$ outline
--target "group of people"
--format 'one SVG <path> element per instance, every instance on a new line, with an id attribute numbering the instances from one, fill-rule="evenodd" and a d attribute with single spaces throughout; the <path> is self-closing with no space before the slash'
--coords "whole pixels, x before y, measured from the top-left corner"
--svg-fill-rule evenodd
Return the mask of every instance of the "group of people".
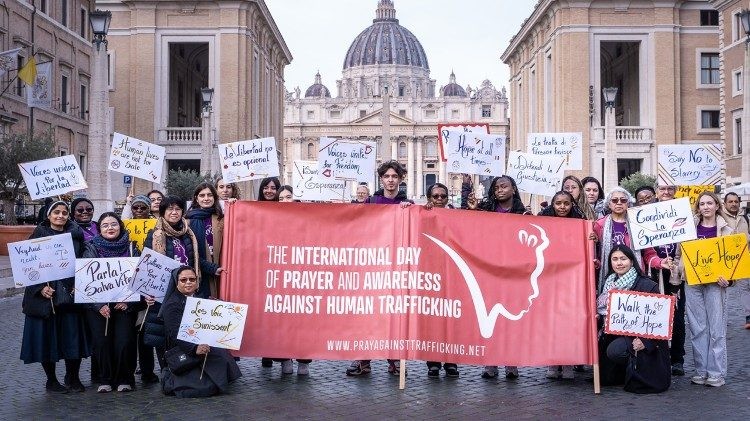
<path id="1" fill-rule="evenodd" d="M 108 211 L 93 222 L 93 205 L 88 199 L 76 199 L 69 205 L 61 200 L 51 203 L 31 239 L 70 232 L 77 257 L 119 257 L 138 256 L 140 251 L 130 239 L 121 219 L 156 219 L 156 227 L 148 233 L 144 246 L 178 261 L 182 265 L 173 272 L 166 296 L 161 304 L 150 297 L 142 297 L 141 302 L 74 304 L 71 296 L 75 282 L 73 278 L 27 287 L 22 301 L 25 318 L 21 357 L 25 363 L 40 362 L 47 376 L 46 389 L 51 392 L 84 391 L 79 372 L 82 359 L 91 356 L 92 380 L 100 393 L 134 390 L 137 369 L 144 384 L 160 381 L 155 372 L 154 351 L 160 367 L 164 393 L 187 397 L 220 393 L 241 374 L 235 360 L 227 351 L 177 340 L 177 331 L 187 296 L 220 298 L 222 240 L 224 227 L 223 203 L 241 199 L 237 186 L 219 179 L 214 183 L 205 182 L 196 186 L 189 209 L 184 199 L 154 190 L 145 195 L 129 196 L 121 216 Z M 697 385 L 722 386 L 727 374 L 726 336 L 727 322 L 726 288 L 734 283 L 720 277 L 715 283 L 685 286 L 684 267 L 678 243 L 634 252 L 626 213 L 630 207 L 674 199 L 675 186 L 643 186 L 633 195 L 619 186 L 605 194 L 597 178 L 566 176 L 561 188 L 537 215 L 541 216 L 590 220 L 594 230 L 589 240 L 596 249 L 596 286 L 601 378 L 603 385 L 624 385 L 625 389 L 638 393 L 657 393 L 669 388 L 672 375 L 684 375 L 685 316 L 690 326 L 695 372 L 690 381 Z M 602 327 L 609 293 L 612 289 L 672 294 L 677 298 L 672 341 L 604 334 Z M 711 192 L 700 193 L 694 206 L 694 222 L 700 239 L 748 232 L 747 218 L 739 212 L 739 196 L 728 192 L 723 199 Z M 486 196 L 480 200 L 474 195 L 470 177 L 464 177 L 461 209 L 500 213 L 533 214 L 523 202 L 513 177 L 502 176 L 493 178 Z M 381 187 L 371 195 L 366 185 L 359 185 L 354 203 L 414 205 L 399 188 L 407 172 L 396 160 L 382 163 L 377 170 Z M 261 180 L 257 201 L 294 202 L 293 188 L 272 177 Z M 427 208 L 451 208 L 447 186 L 438 182 L 427 189 Z M 438 377 L 442 369 L 447 377 L 460 376 L 457 363 L 428 361 L 427 376 Z M 545 375 L 550 379 L 573 379 L 582 366 L 549 366 Z M 294 373 L 293 356 L 261 358 L 262 367 L 270 367 L 280 361 L 282 374 Z M 362 376 L 371 372 L 370 360 L 356 360 L 346 369 L 347 376 Z M 741 281 L 743 301 L 748 316 L 746 328 L 750 328 L 750 281 Z M 311 360 L 297 359 L 297 375 L 308 376 Z M 66 373 L 62 384 L 55 375 L 55 362 L 65 360 Z M 498 366 L 485 366 L 480 377 L 491 379 L 499 376 Z M 388 373 L 400 375 L 399 360 L 388 360 Z M 509 380 L 519 377 L 518 367 L 506 366 L 505 375 Z M 175 363 L 181 359 L 202 361 L 189 367 Z"/>

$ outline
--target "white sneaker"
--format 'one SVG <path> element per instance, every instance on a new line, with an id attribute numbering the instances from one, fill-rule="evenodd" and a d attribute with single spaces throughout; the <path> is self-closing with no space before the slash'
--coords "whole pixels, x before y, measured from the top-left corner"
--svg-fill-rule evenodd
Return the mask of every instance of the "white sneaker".
<path id="1" fill-rule="evenodd" d="M 702 385 L 706 384 L 706 377 L 699 375 L 693 375 L 690 380 L 692 384 L 698 385 Z"/>
<path id="2" fill-rule="evenodd" d="M 562 379 L 569 380 L 573 380 L 575 377 L 574 366 L 562 366 Z"/>
<path id="3" fill-rule="evenodd" d="M 109 385 L 100 385 L 97 389 L 97 393 L 107 393 L 112 392 L 112 387 Z"/>
<path id="4" fill-rule="evenodd" d="M 557 379 L 559 376 L 559 366 L 548 366 L 547 372 L 546 374 L 546 378 L 551 379 Z"/>
<path id="5" fill-rule="evenodd" d="M 132 391 L 132 387 L 130 385 L 126 384 L 122 384 L 118 386 L 117 391 L 120 392 L 128 392 Z"/>
<path id="6" fill-rule="evenodd" d="M 281 362 L 282 368 L 282 374 L 292 374 L 293 372 L 293 363 L 291 359 L 287 360 L 285 360 Z"/>
<path id="7" fill-rule="evenodd" d="M 723 378 L 719 377 L 709 377 L 705 380 L 705 384 L 706 386 L 717 387 L 723 386 L 725 384 L 725 380 Z"/>
<path id="8" fill-rule="evenodd" d="M 309 364 L 307 363 L 298 363 L 298 368 L 297 372 L 298 376 L 305 376 L 309 375 Z"/>

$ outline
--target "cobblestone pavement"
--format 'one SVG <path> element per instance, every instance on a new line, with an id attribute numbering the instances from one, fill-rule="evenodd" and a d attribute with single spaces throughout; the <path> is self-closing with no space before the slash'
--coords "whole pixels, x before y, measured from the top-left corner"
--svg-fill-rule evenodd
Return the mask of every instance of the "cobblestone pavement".
<path id="1" fill-rule="evenodd" d="M 603 388 L 601 395 L 594 395 L 590 372 L 578 373 L 575 381 L 547 380 L 543 368 L 521 368 L 518 380 L 485 380 L 480 378 L 481 367 L 463 365 L 459 379 L 428 379 L 424 362 L 408 362 L 409 374 L 406 391 L 398 391 L 398 379 L 387 374 L 385 361 L 373 361 L 373 374 L 364 378 L 347 378 L 344 374 L 348 361 L 316 361 L 311 364 L 311 375 L 307 378 L 291 375 L 282 377 L 277 363 L 271 368 L 261 368 L 259 358 L 241 359 L 240 364 L 244 376 L 232 386 L 228 394 L 204 399 L 180 399 L 162 396 L 158 385 L 143 387 L 138 380 L 136 392 L 97 395 L 92 387 L 79 394 L 49 395 L 44 390 L 44 376 L 40 364 L 25 365 L 18 359 L 23 325 L 20 296 L 0 300 L 0 320 L 5 321 L 0 334 L 5 353 L 0 368 L 0 385 L 1 419 L 104 419 L 108 421 L 124 419 L 240 419 L 355 419 L 359 421 L 394 419 L 497 419 L 502 416 L 517 419 L 597 419 L 637 418 L 660 419 L 697 419 L 707 417 L 723 420 L 750 419 L 750 331 L 743 330 L 744 315 L 740 314 L 738 291 L 732 287 L 729 294 L 730 312 L 728 335 L 729 374 L 726 386 L 717 389 L 688 384 L 693 355 L 689 349 L 686 358 L 687 377 L 675 377 L 671 390 L 658 395 L 636 395 L 627 393 L 616 387 Z M 89 361 L 84 361 L 81 374 L 84 384 L 89 388 Z M 58 364 L 58 375 L 62 380 L 63 362 Z"/>

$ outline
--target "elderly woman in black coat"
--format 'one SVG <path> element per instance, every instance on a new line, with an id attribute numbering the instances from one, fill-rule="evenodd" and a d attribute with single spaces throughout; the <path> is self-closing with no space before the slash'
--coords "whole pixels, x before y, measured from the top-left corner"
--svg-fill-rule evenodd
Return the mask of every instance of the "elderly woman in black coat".
<path id="1" fill-rule="evenodd" d="M 25 288 L 22 306 L 25 319 L 21 350 L 21 358 L 25 364 L 40 362 L 47 376 L 46 389 L 51 392 L 65 393 L 69 391 L 82 392 L 86 390 L 80 381 L 79 372 L 82 358 L 90 356 L 90 347 L 84 317 L 84 305 L 72 304 L 72 297 L 68 300 L 69 304 L 63 304 L 53 307 L 52 301 L 58 301 L 60 294 L 72 293 L 74 286 L 74 278 L 65 278 L 57 281 L 30 286 Z M 76 258 L 81 258 L 84 250 L 84 235 L 80 227 L 70 219 L 70 209 L 66 202 L 56 201 L 48 207 L 46 219 L 35 228 L 29 239 L 41 238 L 68 233 L 71 235 Z M 61 359 L 65 360 L 66 372 L 63 385 L 57 380 L 55 369 L 56 362 Z"/>
<path id="2" fill-rule="evenodd" d="M 606 334 L 600 329 L 599 348 L 601 385 L 623 385 L 626 391 L 643 394 L 648 393 L 659 393 L 668 389 L 671 383 L 671 365 L 668 341 Z M 610 290 L 625 290 L 659 294 L 659 286 L 644 274 L 637 263 L 634 253 L 627 245 L 615 245 L 610 252 L 608 261 L 609 269 L 601 292 L 597 299 L 597 308 L 598 318 L 601 326 L 607 313 L 607 304 Z"/>
<path id="3" fill-rule="evenodd" d="M 187 298 L 195 294 L 200 281 L 193 268 L 185 266 L 173 270 L 169 286 L 159 314 L 160 318 L 164 321 L 166 338 L 166 349 L 171 350 L 175 348 L 181 353 L 194 360 L 199 361 L 186 371 L 177 374 L 175 367 L 168 366 L 162 381 L 164 394 L 182 397 L 200 397 L 211 396 L 225 391 L 229 383 L 241 377 L 241 373 L 235 361 L 226 349 L 218 348 L 212 348 L 206 344 L 194 344 L 177 339 Z"/>

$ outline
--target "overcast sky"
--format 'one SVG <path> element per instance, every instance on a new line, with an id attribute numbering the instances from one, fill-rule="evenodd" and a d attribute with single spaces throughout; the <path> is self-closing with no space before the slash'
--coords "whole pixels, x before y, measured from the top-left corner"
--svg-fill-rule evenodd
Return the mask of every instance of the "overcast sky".
<path id="1" fill-rule="evenodd" d="M 507 66 L 499 59 L 510 39 L 520 28 L 522 22 L 530 15 L 537 0 L 394 0 L 397 20 L 418 38 L 426 52 L 431 72 L 431 78 L 436 79 L 438 87 L 447 84 L 450 73 L 454 69 L 459 85 L 476 87 L 487 78 L 498 88 L 508 85 L 509 74 Z M 314 82 L 314 75 L 319 69 L 324 84 L 335 94 L 336 80 L 340 79 L 344 57 L 351 43 L 359 33 L 372 24 L 378 0 L 265 0 L 293 56 L 293 61 L 285 70 L 286 88 L 291 91 L 297 85 L 303 91 Z"/>

